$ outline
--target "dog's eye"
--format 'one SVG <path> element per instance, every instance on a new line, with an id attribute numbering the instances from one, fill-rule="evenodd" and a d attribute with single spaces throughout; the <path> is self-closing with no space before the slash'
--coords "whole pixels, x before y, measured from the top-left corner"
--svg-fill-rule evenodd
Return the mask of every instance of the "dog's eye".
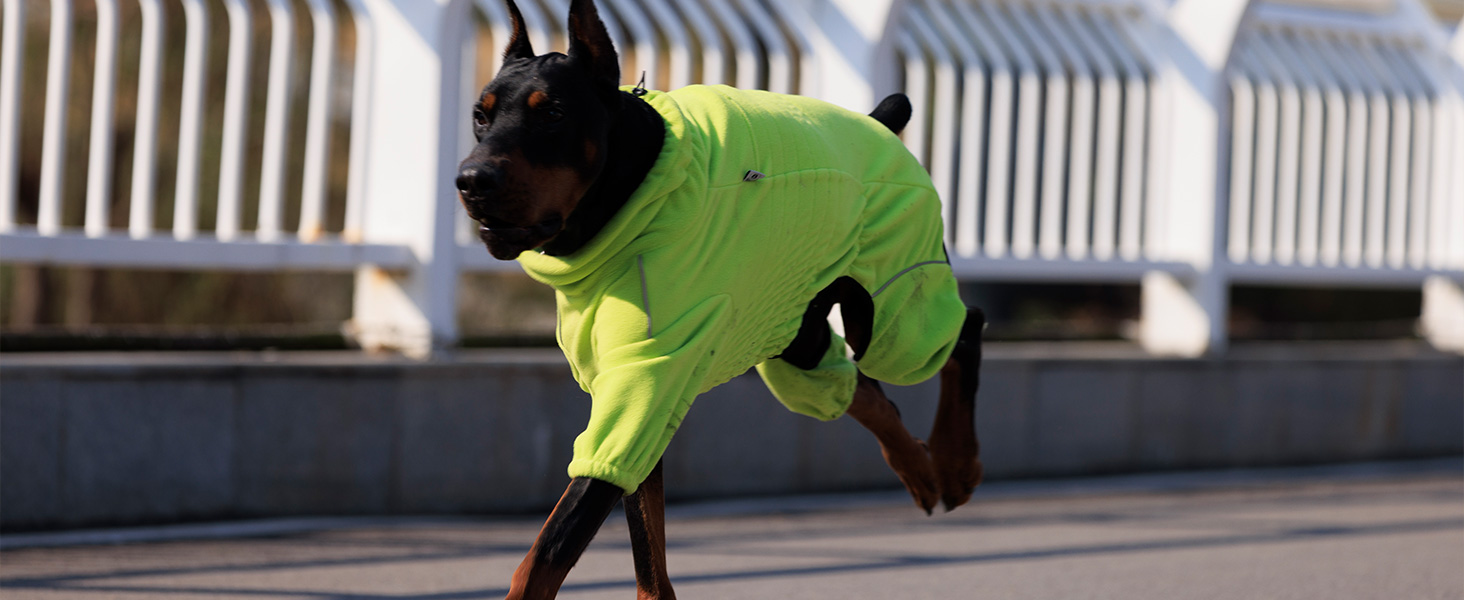
<path id="1" fill-rule="evenodd" d="M 551 122 L 557 122 L 563 119 L 565 117 L 563 110 L 556 106 L 551 106 L 544 110 L 543 114 L 546 121 Z"/>
<path id="2" fill-rule="evenodd" d="M 473 122 L 475 126 L 484 126 L 487 122 L 487 115 L 479 109 L 473 109 Z"/>

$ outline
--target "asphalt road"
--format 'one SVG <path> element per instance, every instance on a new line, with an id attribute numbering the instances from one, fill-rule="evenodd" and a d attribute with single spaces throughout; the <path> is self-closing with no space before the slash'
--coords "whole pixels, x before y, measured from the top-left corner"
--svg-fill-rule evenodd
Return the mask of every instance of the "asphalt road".
<path id="1" fill-rule="evenodd" d="M 885 493 L 674 506 L 668 525 L 670 567 L 681 599 L 820 598 L 1167 599 L 1464 599 L 1464 462 L 1431 462 L 1302 470 L 1184 474 L 1057 482 L 992 484 L 980 491 L 972 505 L 928 519 L 901 495 Z M 173 598 L 242 599 L 432 599 L 501 598 L 508 578 L 538 528 L 538 519 L 408 519 L 404 520 L 286 521 L 183 528 L 0 537 L 0 597 L 15 600 Z M 634 598 L 633 578 L 624 522 L 614 516 L 570 577 L 561 599 Z M 107 540 L 134 543 L 49 547 L 44 545 Z M 142 543 L 135 540 L 200 537 Z"/>

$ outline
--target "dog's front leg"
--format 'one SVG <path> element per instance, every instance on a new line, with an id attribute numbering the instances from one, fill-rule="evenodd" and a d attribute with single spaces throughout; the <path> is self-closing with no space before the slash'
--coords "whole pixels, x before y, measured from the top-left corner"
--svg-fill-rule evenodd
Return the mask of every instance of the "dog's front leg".
<path id="1" fill-rule="evenodd" d="M 666 564 L 664 517 L 664 489 L 662 473 L 662 463 L 658 462 L 655 468 L 634 494 L 626 497 L 624 503 L 630 534 L 636 575 L 638 600 L 675 600 L 675 595 L 670 582 Z"/>
<path id="2" fill-rule="evenodd" d="M 514 574 L 507 600 L 546 600 L 554 598 L 568 573 L 583 553 L 623 493 L 619 486 L 603 481 L 587 478 L 574 478 L 548 519 L 529 552 Z"/>

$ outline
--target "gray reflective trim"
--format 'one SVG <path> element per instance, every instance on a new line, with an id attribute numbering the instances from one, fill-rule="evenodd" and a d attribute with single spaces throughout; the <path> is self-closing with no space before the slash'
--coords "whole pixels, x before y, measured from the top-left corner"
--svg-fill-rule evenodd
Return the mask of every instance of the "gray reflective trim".
<path id="1" fill-rule="evenodd" d="M 653 337 L 653 327 L 651 317 L 651 309 L 649 303 L 649 296 L 643 255 L 638 255 L 638 263 L 641 282 L 643 306 L 647 319 L 647 338 Z"/>
<path id="2" fill-rule="evenodd" d="M 920 267 L 936 264 L 948 264 L 947 260 L 936 260 L 934 261 L 928 261 L 915 264 L 901 271 L 891 278 L 872 294 L 871 298 L 876 297 L 880 294 L 900 277 L 913 270 Z"/>

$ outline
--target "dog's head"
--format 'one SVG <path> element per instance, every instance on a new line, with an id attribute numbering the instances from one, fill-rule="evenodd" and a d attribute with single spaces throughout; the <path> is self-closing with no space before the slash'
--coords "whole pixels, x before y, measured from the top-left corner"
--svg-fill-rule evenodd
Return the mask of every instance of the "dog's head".
<path id="1" fill-rule="evenodd" d="M 522 16 L 513 0 L 507 0 L 513 29 L 500 72 L 483 90 L 472 111 L 472 127 L 478 143 L 461 163 L 456 183 L 467 214 L 480 224 L 480 237 L 494 257 L 508 261 L 555 238 L 603 169 L 609 132 L 621 109 L 618 87 L 620 77 L 617 53 L 592 0 L 572 0 L 568 23 L 570 42 L 568 55 L 557 53 L 534 55 Z"/>

